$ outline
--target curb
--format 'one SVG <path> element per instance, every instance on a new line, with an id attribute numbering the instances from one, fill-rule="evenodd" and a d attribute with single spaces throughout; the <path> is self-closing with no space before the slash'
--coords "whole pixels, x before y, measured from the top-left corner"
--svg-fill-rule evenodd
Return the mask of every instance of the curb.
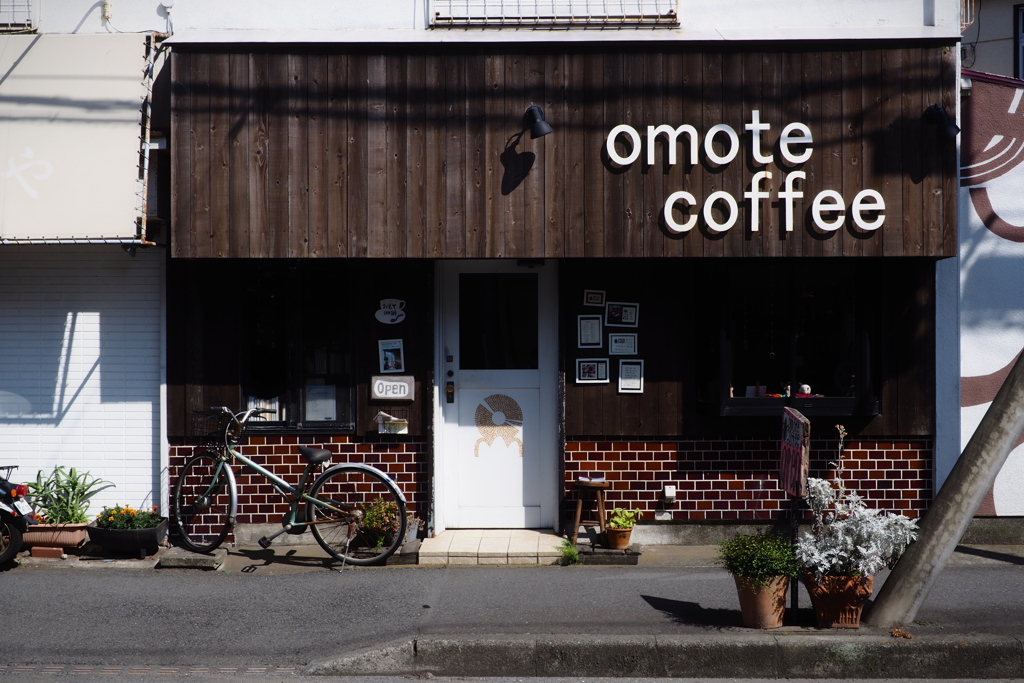
<path id="1" fill-rule="evenodd" d="M 1024 678 L 1024 648 L 1020 639 L 1004 636 L 926 636 L 908 640 L 873 634 L 779 633 L 775 634 L 718 634 L 711 636 L 532 636 L 426 637 L 370 648 L 309 664 L 303 674 L 347 676 L 368 675 L 417 675 L 483 677 L 491 676 L 737 678 L 756 676 L 770 678 Z"/>

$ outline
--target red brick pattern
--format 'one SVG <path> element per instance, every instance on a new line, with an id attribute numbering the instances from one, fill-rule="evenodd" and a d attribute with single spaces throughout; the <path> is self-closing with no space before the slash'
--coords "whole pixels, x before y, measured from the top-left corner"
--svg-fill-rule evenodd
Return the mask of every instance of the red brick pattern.
<path id="1" fill-rule="evenodd" d="M 408 511 L 419 514 L 420 506 L 426 506 L 429 489 L 426 482 L 427 444 L 420 442 L 379 442 L 361 441 L 349 436 L 324 437 L 317 439 L 306 437 L 250 437 L 245 444 L 239 447 L 240 452 L 291 483 L 298 484 L 306 464 L 296 448 L 300 445 L 329 449 L 334 455 L 329 464 L 354 463 L 365 463 L 381 469 L 395 480 L 408 501 Z M 238 488 L 238 524 L 277 524 L 290 507 L 262 476 L 250 469 L 235 465 L 235 470 Z M 181 468 L 187 459 L 199 447 L 178 445 L 170 448 L 170 480 L 172 488 Z"/>
<path id="2" fill-rule="evenodd" d="M 574 483 L 578 476 L 602 475 L 612 484 L 606 492 L 607 505 L 642 509 L 644 519 L 654 519 L 655 512 L 668 512 L 674 521 L 721 520 L 725 521 L 784 520 L 791 505 L 778 480 L 779 440 L 697 440 L 676 442 L 568 442 L 565 455 L 565 496 L 575 501 Z M 932 497 L 933 445 L 927 440 L 887 441 L 860 439 L 845 443 L 843 458 L 846 485 L 855 489 L 872 507 L 901 512 L 912 518 L 922 516 Z M 811 440 L 811 477 L 833 478 L 838 440 Z M 666 485 L 674 485 L 677 491 L 674 503 L 664 503 L 662 492 Z"/>

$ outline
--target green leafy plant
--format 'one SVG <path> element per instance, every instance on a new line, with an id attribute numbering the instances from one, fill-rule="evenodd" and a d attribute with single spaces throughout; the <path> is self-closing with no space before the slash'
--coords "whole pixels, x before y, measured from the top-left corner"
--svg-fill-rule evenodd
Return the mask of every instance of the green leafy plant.
<path id="1" fill-rule="evenodd" d="M 753 534 L 738 534 L 720 543 L 718 560 L 730 572 L 744 581 L 752 589 L 760 588 L 768 584 L 773 577 L 780 576 L 794 577 L 799 569 L 794 546 L 791 541 L 778 533 L 769 532 Z"/>
<path id="2" fill-rule="evenodd" d="M 110 482 L 94 477 L 87 472 L 79 472 L 73 467 L 66 469 L 62 466 L 56 466 L 46 479 L 42 470 L 38 471 L 36 481 L 28 483 L 29 493 L 26 497 L 36 508 L 40 522 L 51 524 L 82 524 L 90 521 L 88 514 L 89 502 L 99 491 L 115 486 Z"/>
<path id="3" fill-rule="evenodd" d="M 95 523 L 97 527 L 108 529 L 145 529 L 157 527 L 162 520 L 156 506 L 145 510 L 132 508 L 128 506 L 117 505 L 113 507 L 105 507 L 96 518 Z"/>
<path id="4" fill-rule="evenodd" d="M 573 565 L 578 564 L 580 560 L 579 551 L 575 544 L 569 539 L 563 539 L 559 549 L 562 555 L 563 560 L 565 565 Z"/>
<path id="5" fill-rule="evenodd" d="M 608 523 L 609 527 L 615 529 L 631 529 L 635 524 L 635 522 L 641 513 L 639 510 L 631 510 L 624 508 L 617 507 L 612 510 L 610 516 Z"/>

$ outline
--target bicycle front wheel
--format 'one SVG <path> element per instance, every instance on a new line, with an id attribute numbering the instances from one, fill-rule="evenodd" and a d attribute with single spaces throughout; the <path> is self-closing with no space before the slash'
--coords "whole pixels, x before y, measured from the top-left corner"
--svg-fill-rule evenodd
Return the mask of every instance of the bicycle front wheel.
<path id="1" fill-rule="evenodd" d="M 327 469 L 313 485 L 309 495 L 316 500 L 307 503 L 307 519 L 311 525 L 314 536 L 323 549 L 335 558 L 348 564 L 361 565 L 382 564 L 403 542 L 407 523 L 405 502 L 393 481 L 377 469 L 343 465 Z"/>
<path id="2" fill-rule="evenodd" d="M 207 553 L 219 547 L 226 537 L 232 521 L 231 514 L 235 507 L 235 491 L 228 474 L 228 465 L 215 453 L 201 452 L 189 459 L 181 470 L 174 487 L 172 508 L 179 535 L 178 540 L 183 547 L 194 552 Z"/>

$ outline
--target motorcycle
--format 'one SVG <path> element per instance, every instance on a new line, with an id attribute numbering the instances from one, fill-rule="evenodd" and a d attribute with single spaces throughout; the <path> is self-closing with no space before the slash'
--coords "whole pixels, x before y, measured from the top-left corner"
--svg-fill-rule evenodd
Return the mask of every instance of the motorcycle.
<path id="1" fill-rule="evenodd" d="M 29 521 L 34 515 L 33 508 L 25 498 L 28 492 L 28 487 L 23 484 L 14 484 L 9 481 L 12 470 L 17 469 L 16 466 L 0 466 L 0 471 L 6 470 L 6 475 L 0 475 L 0 567 L 15 557 L 21 549 L 23 535 L 27 528 Z"/>

